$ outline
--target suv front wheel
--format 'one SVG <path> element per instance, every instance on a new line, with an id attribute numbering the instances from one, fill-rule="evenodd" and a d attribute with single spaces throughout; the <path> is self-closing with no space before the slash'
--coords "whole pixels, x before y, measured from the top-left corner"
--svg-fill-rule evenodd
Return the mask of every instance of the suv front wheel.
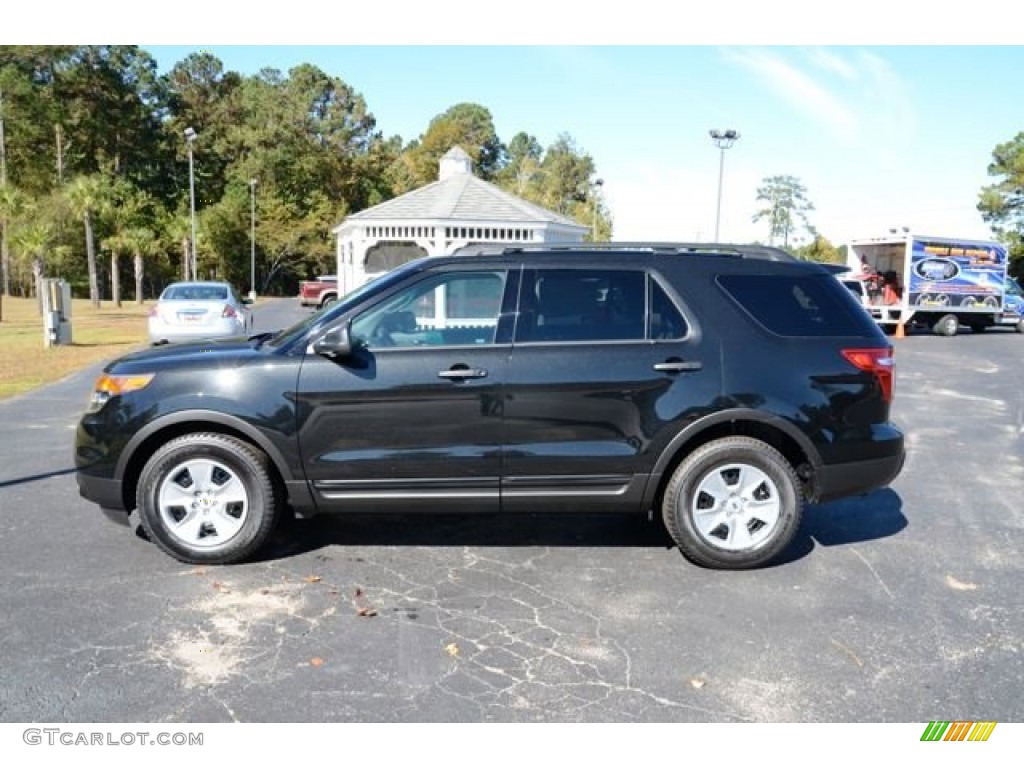
<path id="1" fill-rule="evenodd" d="M 229 564 L 245 559 L 266 541 L 273 529 L 279 505 L 270 476 L 266 456 L 246 443 L 228 435 L 195 433 L 171 440 L 155 452 L 143 468 L 138 482 L 137 505 L 142 526 L 151 539 L 163 550 L 183 562 L 199 564 Z"/>
<path id="2" fill-rule="evenodd" d="M 665 525 L 681 551 L 687 558 L 702 566 L 724 569 L 743 569 L 761 566 L 776 558 L 791 542 L 799 527 L 803 506 L 801 485 L 792 467 L 778 451 L 764 442 L 743 435 L 715 440 L 700 447 L 682 461 L 673 474 L 666 489 L 662 509 Z"/>

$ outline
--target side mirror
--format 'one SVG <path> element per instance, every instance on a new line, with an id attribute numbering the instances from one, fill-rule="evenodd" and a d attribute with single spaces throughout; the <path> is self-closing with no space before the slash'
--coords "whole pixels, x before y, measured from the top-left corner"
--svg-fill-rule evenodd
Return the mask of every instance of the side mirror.
<path id="1" fill-rule="evenodd" d="M 330 329 L 313 344 L 314 353 L 333 359 L 344 359 L 352 354 L 353 348 L 348 324 Z"/>

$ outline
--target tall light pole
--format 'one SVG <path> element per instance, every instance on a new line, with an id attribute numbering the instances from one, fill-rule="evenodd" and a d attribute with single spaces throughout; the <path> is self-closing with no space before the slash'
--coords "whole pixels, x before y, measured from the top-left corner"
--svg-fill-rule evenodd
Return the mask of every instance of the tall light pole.
<path id="1" fill-rule="evenodd" d="M 719 241 L 720 221 L 724 167 L 724 158 L 725 150 L 732 147 L 736 141 L 740 138 L 740 133 L 733 129 L 729 129 L 722 131 L 713 129 L 708 132 L 714 143 L 720 150 L 720 161 L 716 215 L 715 232 L 715 242 Z"/>
<path id="2" fill-rule="evenodd" d="M 255 300 L 256 296 L 255 246 L 255 192 L 257 180 L 254 176 L 249 182 L 251 193 L 250 197 L 251 201 L 251 269 L 250 298 Z"/>
<path id="3" fill-rule="evenodd" d="M 190 244 L 191 256 L 191 279 L 197 279 L 196 229 L 195 204 L 194 166 L 193 155 L 193 145 L 197 135 L 194 129 L 190 126 L 185 129 L 184 134 L 187 140 L 189 163 L 190 195 L 191 246 Z"/>
<path id="4" fill-rule="evenodd" d="M 597 193 L 604 183 L 603 179 L 597 178 L 594 182 L 593 210 L 592 233 L 592 242 L 597 242 L 597 231 L 598 209 L 599 201 Z"/>

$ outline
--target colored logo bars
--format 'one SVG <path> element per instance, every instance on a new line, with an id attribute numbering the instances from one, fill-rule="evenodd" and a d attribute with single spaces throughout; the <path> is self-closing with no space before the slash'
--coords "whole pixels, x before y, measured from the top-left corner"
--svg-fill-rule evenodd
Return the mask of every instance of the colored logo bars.
<path id="1" fill-rule="evenodd" d="M 986 722 L 956 721 L 932 721 L 927 726 L 921 737 L 920 741 L 987 741 L 997 723 L 992 721 Z"/>

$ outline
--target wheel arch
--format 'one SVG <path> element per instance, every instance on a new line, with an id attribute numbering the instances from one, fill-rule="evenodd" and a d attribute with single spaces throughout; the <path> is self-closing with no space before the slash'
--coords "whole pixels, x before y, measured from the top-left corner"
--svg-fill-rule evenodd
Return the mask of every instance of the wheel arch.
<path id="1" fill-rule="evenodd" d="M 790 464 L 803 484 L 805 499 L 812 500 L 817 497 L 816 470 L 822 465 L 820 454 L 808 438 L 789 422 L 781 418 L 750 410 L 731 410 L 707 416 L 693 423 L 679 433 L 663 451 L 656 464 L 645 492 L 644 509 L 654 509 L 659 506 L 669 480 L 678 465 L 697 448 L 716 439 L 732 436 L 745 436 L 755 438 L 775 448 Z"/>
<path id="2" fill-rule="evenodd" d="M 115 476 L 121 479 L 121 494 L 126 510 L 134 509 L 138 481 L 143 467 L 159 447 L 169 441 L 186 434 L 202 432 L 230 435 L 263 452 L 269 459 L 271 475 L 275 483 L 288 486 L 294 477 L 284 458 L 272 443 L 257 430 L 245 422 L 222 413 L 195 410 L 176 413 L 151 423 L 132 438 L 122 452 Z"/>

